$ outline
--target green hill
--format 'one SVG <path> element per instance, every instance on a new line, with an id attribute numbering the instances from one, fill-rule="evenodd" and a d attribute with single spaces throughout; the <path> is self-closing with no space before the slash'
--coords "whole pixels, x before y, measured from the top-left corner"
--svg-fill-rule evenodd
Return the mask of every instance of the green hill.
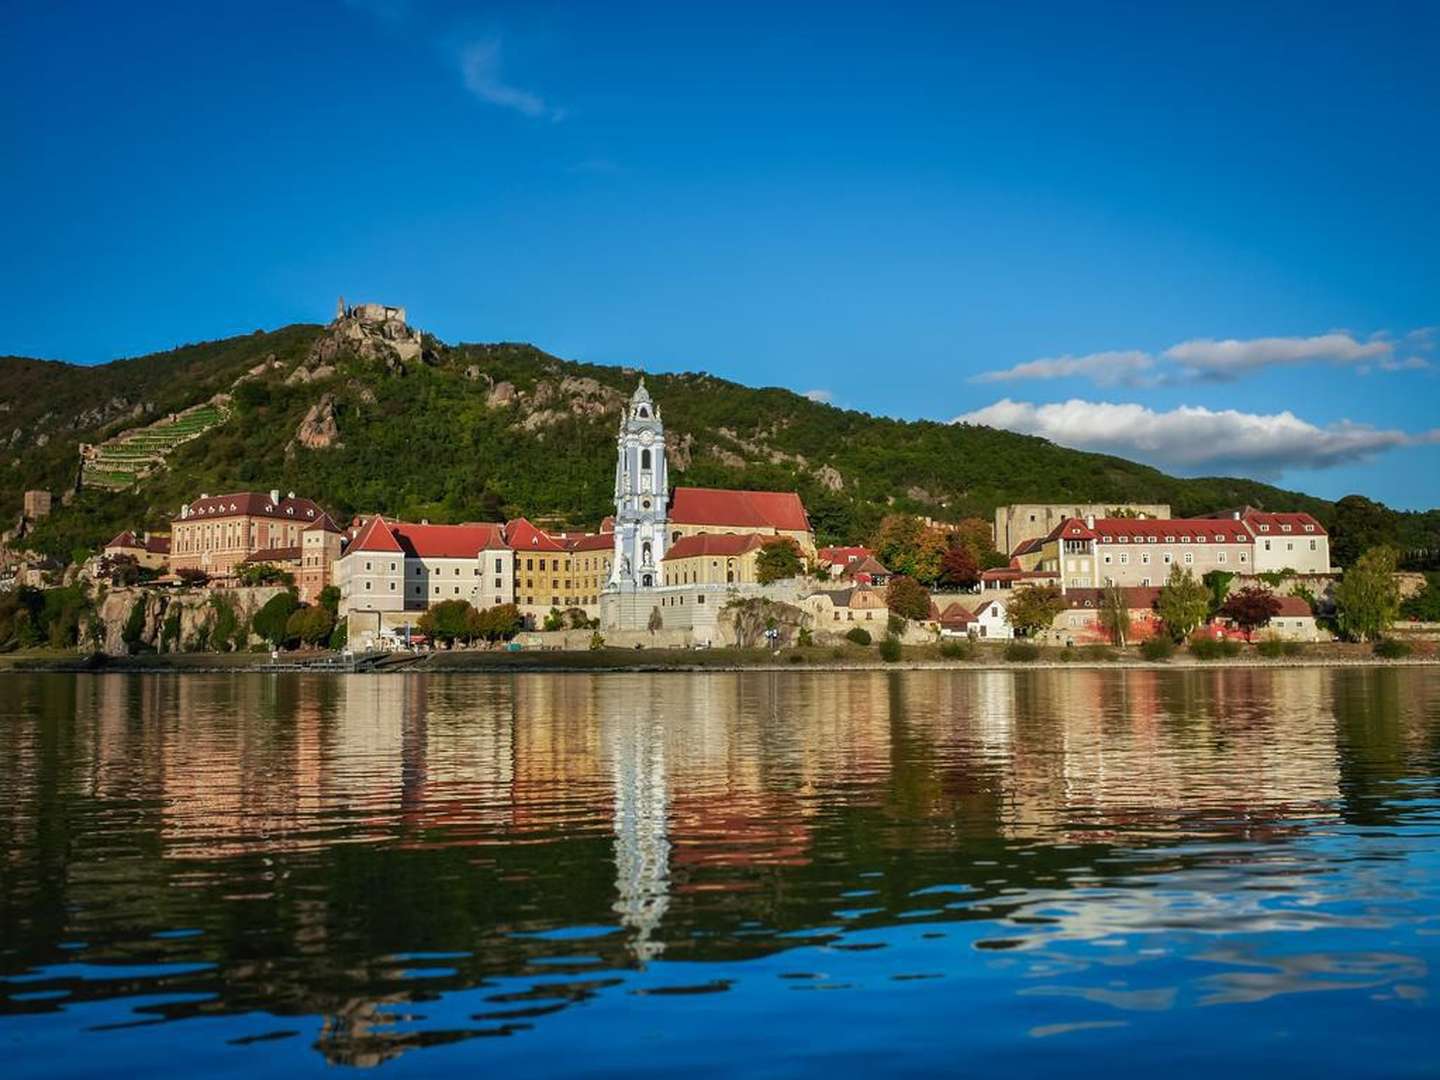
<path id="1" fill-rule="evenodd" d="M 0 357 L 0 513 L 13 522 L 28 487 L 63 492 L 76 487 L 80 443 L 100 443 L 221 395 L 229 395 L 227 418 L 178 447 L 131 487 L 122 475 L 110 491 L 87 487 L 33 532 L 28 545 L 61 557 L 102 542 L 123 527 L 162 527 L 181 503 L 203 492 L 278 488 L 312 496 L 341 519 L 361 510 L 448 522 L 518 515 L 589 528 L 610 510 L 614 437 L 621 402 L 635 386 L 637 371 L 565 361 L 523 344 L 447 345 L 426 337 L 423 360 L 399 363 L 380 340 L 364 348 L 320 326 L 298 325 L 91 367 L 13 357 Z M 1119 458 L 1064 449 L 1043 440 L 980 427 L 894 420 L 816 403 L 785 389 L 751 388 L 701 373 L 646 376 L 668 427 L 674 483 L 800 490 L 823 541 L 855 540 L 866 536 L 886 511 L 905 510 L 948 519 L 990 514 L 996 505 L 1014 501 L 1169 501 L 1180 515 L 1247 503 L 1271 509 L 1305 509 L 1333 525 L 1337 507 L 1328 501 L 1239 478 L 1180 479 Z M 1435 546 L 1440 516 L 1381 512 L 1394 539 L 1408 547 Z"/>

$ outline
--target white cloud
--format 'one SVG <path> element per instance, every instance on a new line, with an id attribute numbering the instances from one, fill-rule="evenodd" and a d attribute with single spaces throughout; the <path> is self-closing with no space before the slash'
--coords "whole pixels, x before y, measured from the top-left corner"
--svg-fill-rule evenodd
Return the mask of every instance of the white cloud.
<path id="1" fill-rule="evenodd" d="M 485 102 L 522 113 L 527 116 L 558 121 L 564 118 L 564 110 L 550 106 L 537 94 L 508 84 L 501 78 L 499 42 L 493 40 L 470 43 L 461 51 L 460 64 L 464 84 L 469 91 Z"/>
<path id="2" fill-rule="evenodd" d="M 1375 338 L 1362 343 L 1345 332 L 1333 332 L 1310 337 L 1275 337 L 1251 339 L 1196 339 L 1180 343 L 1166 350 L 1162 355 L 1194 374 L 1220 379 L 1232 379 L 1262 367 L 1320 362 L 1340 364 L 1357 364 L 1380 360 L 1393 354 L 1393 341 Z"/>
<path id="3" fill-rule="evenodd" d="M 1137 350 L 1101 352 L 1079 356 L 1064 355 L 1060 357 L 1039 359 L 1018 364 L 1008 369 L 984 372 L 973 377 L 971 381 L 981 383 L 1023 380 L 1044 380 L 1069 377 L 1087 377 L 1099 385 L 1135 385 L 1147 381 L 1145 375 L 1154 365 L 1154 359 L 1147 353 Z"/>
<path id="4" fill-rule="evenodd" d="M 814 402 L 828 404 L 833 401 L 833 395 L 832 391 L 825 389 L 811 389 L 802 393 L 804 397 Z"/>
<path id="5" fill-rule="evenodd" d="M 957 422 L 977 424 L 1038 436 L 1072 448 L 1112 453 L 1188 472 L 1236 469 L 1259 475 L 1275 475 L 1290 468 L 1319 469 L 1366 459 L 1391 448 L 1440 441 L 1440 428 L 1418 435 L 1345 421 L 1325 426 L 1314 425 L 1287 411 L 1270 415 L 1184 406 L 1161 412 L 1133 403 L 1092 402 L 1079 399 L 1040 405 L 1006 399 L 955 418 Z"/>

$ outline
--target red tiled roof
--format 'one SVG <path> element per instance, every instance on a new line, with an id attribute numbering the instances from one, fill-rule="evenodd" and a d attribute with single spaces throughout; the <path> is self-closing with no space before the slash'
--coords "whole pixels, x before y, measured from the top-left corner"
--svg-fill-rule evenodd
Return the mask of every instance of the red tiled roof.
<path id="1" fill-rule="evenodd" d="M 887 575 L 891 572 L 872 556 L 868 555 L 858 561 L 847 564 L 842 571 L 842 576 L 853 578 L 863 574 L 871 576 L 880 575 Z"/>
<path id="2" fill-rule="evenodd" d="M 605 551 L 612 550 L 614 546 L 614 532 L 600 532 L 600 533 L 580 535 L 566 538 L 565 543 L 568 549 L 573 552 L 590 551 Z"/>
<path id="3" fill-rule="evenodd" d="M 951 602 L 940 615 L 940 621 L 944 623 L 964 625 L 975 621 L 974 615 L 959 602 Z"/>
<path id="4" fill-rule="evenodd" d="M 873 554 L 871 550 L 862 546 L 831 546 L 819 549 L 817 556 L 819 562 L 823 564 L 831 564 L 838 563 L 842 565 L 862 559 Z"/>
<path id="5" fill-rule="evenodd" d="M 1127 610 L 1153 610 L 1161 591 L 1159 587 L 1132 586 L 1120 588 Z M 1098 609 L 1103 607 L 1106 589 L 1098 588 L 1068 588 L 1064 595 L 1070 609 L 1085 608 Z"/>
<path id="6" fill-rule="evenodd" d="M 1247 509 L 1242 518 L 1242 523 L 1251 527 L 1251 531 L 1258 535 L 1262 532 L 1269 535 L 1285 532 L 1310 535 L 1326 535 L 1325 529 L 1317 520 L 1307 513 L 1272 513 Z"/>
<path id="7" fill-rule="evenodd" d="M 797 493 L 676 487 L 668 517 L 672 524 L 765 528 L 794 531 L 809 531 L 810 525 L 803 505 Z"/>
<path id="8" fill-rule="evenodd" d="M 1031 552 L 1038 551 L 1045 546 L 1046 537 L 1040 536 L 1036 536 L 1020 544 L 1015 550 L 1010 553 L 1011 559 L 1018 555 L 1029 555 Z"/>
<path id="9" fill-rule="evenodd" d="M 377 515 L 363 524 L 359 533 L 349 547 L 348 551 L 371 551 L 403 554 L 404 550 L 381 515 Z"/>
<path id="10" fill-rule="evenodd" d="M 143 546 L 130 530 L 124 530 L 104 545 L 104 549 L 115 548 L 130 548 L 139 549 Z"/>
<path id="11" fill-rule="evenodd" d="M 681 538 L 669 547 L 661 561 L 665 561 L 702 556 L 732 557 L 747 553 L 762 546 L 761 538 L 753 534 L 739 535 L 702 533 Z"/>
<path id="12" fill-rule="evenodd" d="M 522 517 L 508 522 L 505 527 L 505 539 L 513 550 L 561 552 L 566 550 L 564 545 Z"/>
<path id="13" fill-rule="evenodd" d="M 1310 603 L 1303 598 L 1289 595 L 1277 596 L 1280 603 L 1280 609 L 1276 612 L 1277 616 L 1289 617 L 1293 618 L 1311 616 L 1313 612 Z"/>
<path id="14" fill-rule="evenodd" d="M 171 550 L 171 541 L 169 536 L 147 536 L 144 542 L 144 547 L 147 552 L 153 554 L 161 554 L 168 555 Z"/>
<path id="15" fill-rule="evenodd" d="M 204 497 L 188 504 L 186 517 L 178 515 L 172 521 L 188 520 L 196 518 L 215 518 L 245 515 L 291 520 L 310 521 L 317 520 L 323 512 L 314 502 L 308 499 L 285 496 L 273 502 L 268 492 L 241 492 L 231 494 Z"/>
<path id="16" fill-rule="evenodd" d="M 1242 522 L 1226 519 L 1146 519 L 1114 518 L 1095 519 L 1092 527 L 1078 518 L 1067 518 L 1054 528 L 1046 539 L 1097 539 L 1102 543 L 1127 542 L 1149 542 L 1153 536 L 1156 542 L 1185 542 L 1183 538 L 1189 536 L 1191 542 L 1250 543 L 1253 538 Z"/>
<path id="17" fill-rule="evenodd" d="M 393 536 L 407 556 L 423 558 L 474 558 L 484 550 L 506 547 L 503 525 L 497 524 L 418 524 L 395 522 L 390 526 Z"/>
<path id="18" fill-rule="evenodd" d="M 322 512 L 319 519 L 302 531 L 307 532 L 317 530 L 334 533 L 342 533 L 342 531 L 328 514 Z"/>

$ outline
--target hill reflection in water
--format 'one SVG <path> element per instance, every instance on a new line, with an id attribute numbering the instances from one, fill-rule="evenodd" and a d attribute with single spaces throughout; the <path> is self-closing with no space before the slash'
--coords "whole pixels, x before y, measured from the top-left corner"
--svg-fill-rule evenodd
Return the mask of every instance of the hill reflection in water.
<path id="1" fill-rule="evenodd" d="M 1030 1071 L 1082 1051 L 1122 1072 L 1148 1061 L 1212 1068 L 1242 1049 L 1311 1053 L 1323 1069 L 1337 1037 L 1420 1071 L 1437 1063 L 1429 1042 L 1440 898 L 1435 862 L 1440 680 L 1432 671 L 1219 669 L 1201 672 L 1126 671 L 524 676 L 18 676 L 0 685 L 0 825 L 4 841 L 0 1029 L 22 1073 L 101 1055 L 121 1070 L 313 1069 L 330 1062 L 432 1073 L 482 1064 L 536 1073 L 593 1070 L 744 1069 L 763 1059 L 780 1071 L 949 1068 L 956 1061 Z"/>

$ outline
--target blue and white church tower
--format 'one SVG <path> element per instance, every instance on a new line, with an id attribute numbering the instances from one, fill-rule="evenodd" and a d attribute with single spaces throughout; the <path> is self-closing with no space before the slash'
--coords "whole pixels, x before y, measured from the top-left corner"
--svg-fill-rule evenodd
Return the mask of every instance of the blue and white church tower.
<path id="1" fill-rule="evenodd" d="M 621 422 L 617 440 L 618 453 L 615 476 L 614 556 L 608 590 L 621 592 L 644 591 L 659 587 L 662 581 L 660 565 L 665 551 L 668 498 L 668 480 L 664 427 L 658 407 L 652 401 L 642 379 L 629 402 Z"/>

